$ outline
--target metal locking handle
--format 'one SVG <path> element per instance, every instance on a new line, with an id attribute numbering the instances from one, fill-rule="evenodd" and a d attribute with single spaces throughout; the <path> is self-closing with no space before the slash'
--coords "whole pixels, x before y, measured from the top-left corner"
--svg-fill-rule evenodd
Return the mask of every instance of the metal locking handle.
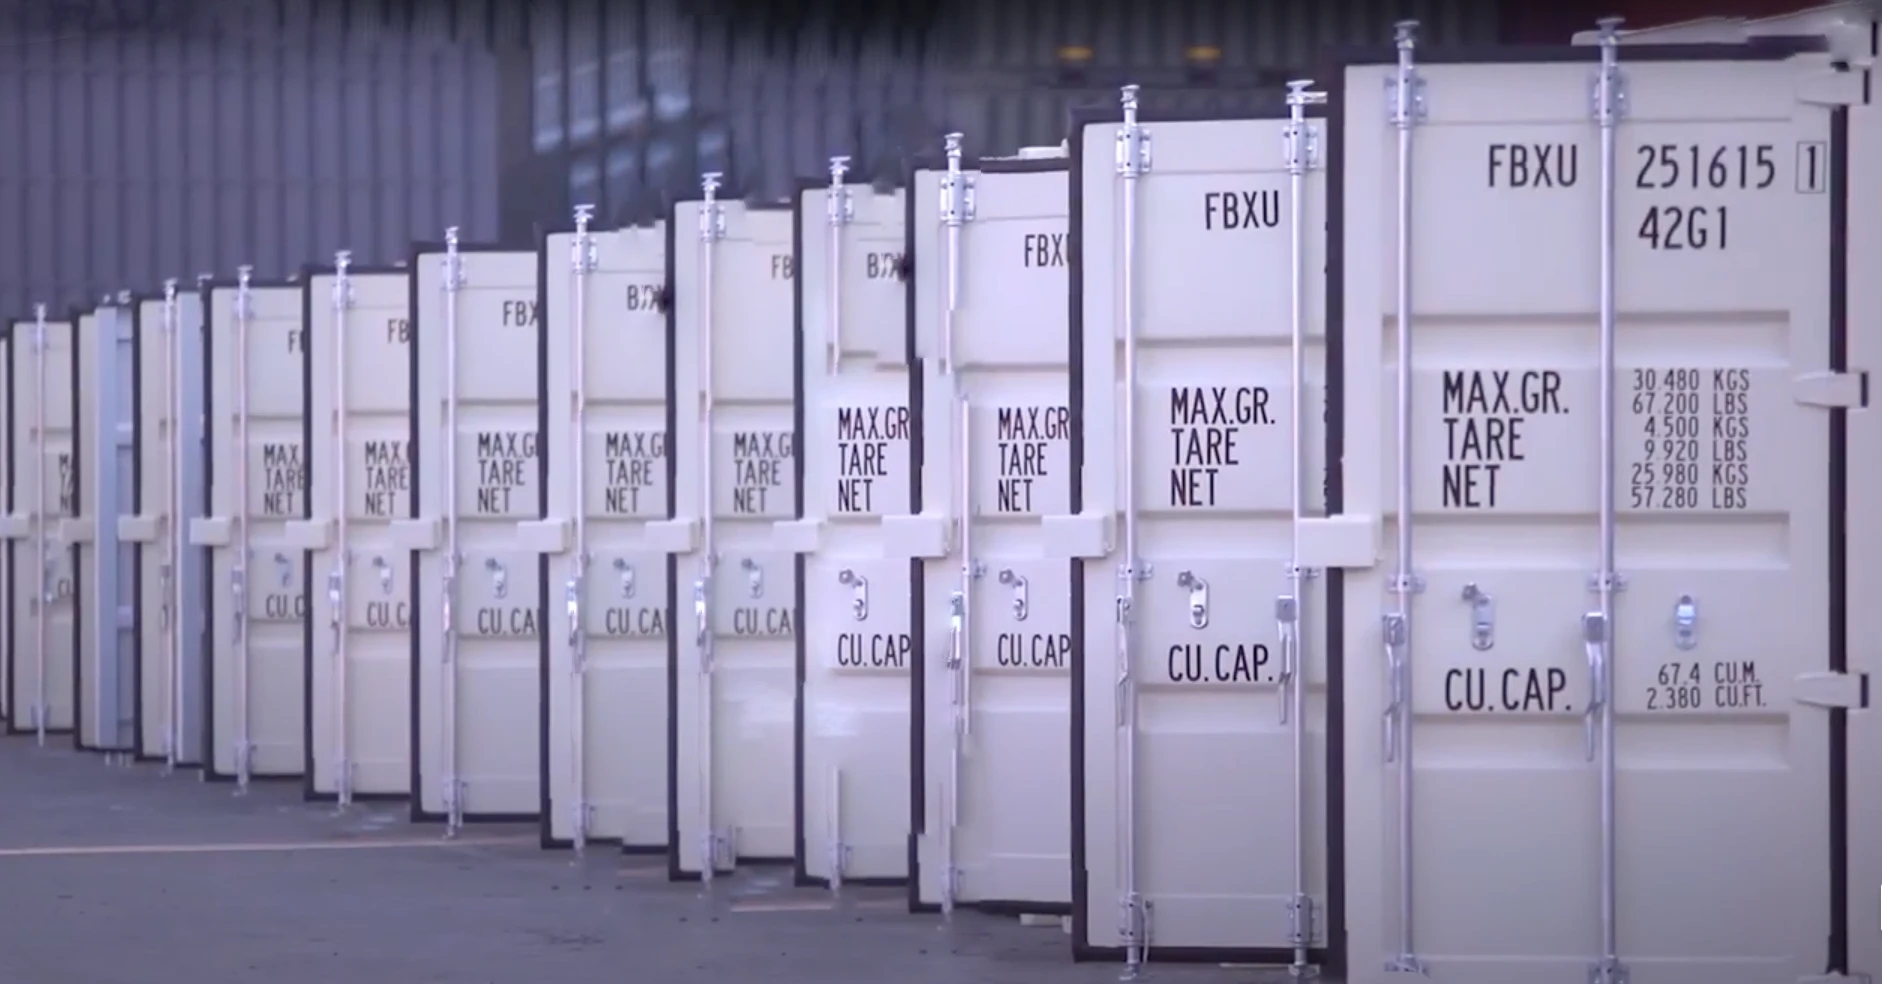
<path id="1" fill-rule="evenodd" d="M 1398 716 L 1404 702 L 1404 687 L 1402 677 L 1403 651 L 1408 635 L 1405 615 L 1398 613 L 1384 615 L 1383 628 L 1385 651 L 1386 687 L 1389 699 L 1383 712 L 1384 724 L 1384 760 L 1389 763 L 1396 761 L 1399 750 Z"/>
<path id="2" fill-rule="evenodd" d="M 330 572 L 327 582 L 327 592 L 330 611 L 330 625 L 336 630 L 332 637 L 331 650 L 336 653 L 340 651 L 342 643 L 341 635 L 343 595 L 343 573 L 337 568 Z"/>
<path id="3" fill-rule="evenodd" d="M 1028 579 L 1009 568 L 1000 571 L 997 578 L 1000 584 L 1010 587 L 1013 591 L 1012 610 L 1015 621 L 1026 621 L 1029 613 L 1029 584 Z"/>
<path id="4" fill-rule="evenodd" d="M 1585 755 L 1590 763 L 1596 759 L 1599 715 L 1606 702 L 1608 622 L 1606 616 L 1599 612 L 1588 612 L 1582 618 L 1584 644 L 1590 679 L 1590 696 L 1583 714 Z"/>
<path id="5" fill-rule="evenodd" d="M 568 623 L 568 644 L 572 649 L 577 646 L 582 634 L 580 619 L 580 605 L 581 583 L 580 578 L 570 578 L 565 585 L 565 604 Z"/>
<path id="6" fill-rule="evenodd" d="M 453 600 L 455 592 L 455 575 L 448 573 L 444 576 L 442 583 L 441 628 L 443 633 L 448 635 L 454 631 L 453 606 Z M 446 659 L 449 659 L 450 649 L 448 645 L 444 650 Z"/>
<path id="7" fill-rule="evenodd" d="M 867 621 L 869 606 L 869 589 L 867 579 L 847 567 L 838 573 L 838 582 L 843 585 L 852 589 L 853 595 L 851 606 L 853 617 L 856 621 Z"/>
<path id="8" fill-rule="evenodd" d="M 961 590 L 950 595 L 950 648 L 947 664 L 951 671 L 952 700 L 955 710 L 955 727 L 958 734 L 967 735 L 971 729 L 970 693 L 967 684 L 967 675 L 972 669 L 967 665 L 966 614 L 965 596 Z"/>
<path id="9" fill-rule="evenodd" d="M 62 548 L 55 546 L 49 552 L 42 565 L 42 591 L 43 603 L 49 607 L 58 600 L 57 588 L 59 563 L 58 556 Z"/>
<path id="10" fill-rule="evenodd" d="M 709 639 L 708 599 L 710 586 L 708 578 L 702 577 L 695 580 L 693 587 L 693 606 L 696 624 L 696 644 L 702 648 L 702 659 L 707 658 L 703 651 Z"/>
<path id="11" fill-rule="evenodd" d="M 1291 687 L 1297 685 L 1296 677 L 1298 660 L 1298 605 L 1294 596 L 1284 595 L 1276 598 L 1275 611 L 1282 658 L 1282 663 L 1279 676 L 1280 710 L 1280 724 L 1288 724 L 1290 715 L 1288 694 Z"/>
<path id="12" fill-rule="evenodd" d="M 160 628 L 167 631 L 171 626 L 173 616 L 171 599 L 172 593 L 172 565 L 165 563 L 160 566 L 160 595 L 162 599 L 159 610 Z"/>
<path id="13" fill-rule="evenodd" d="M 244 636 L 247 617 L 247 609 L 245 601 L 246 571 L 244 567 L 238 566 L 231 570 L 231 590 L 233 605 L 233 633 L 235 641 L 240 641 Z"/>

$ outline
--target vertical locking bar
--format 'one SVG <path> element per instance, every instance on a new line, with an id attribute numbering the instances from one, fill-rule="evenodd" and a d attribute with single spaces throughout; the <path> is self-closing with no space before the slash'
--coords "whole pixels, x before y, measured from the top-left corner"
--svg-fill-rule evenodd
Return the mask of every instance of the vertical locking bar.
<path id="1" fill-rule="evenodd" d="M 165 772 L 174 771 L 182 754 L 182 727 L 183 689 L 180 656 L 184 649 L 181 633 L 182 592 L 181 553 L 184 548 L 182 441 L 182 387 L 179 382 L 180 308 L 178 279 L 164 280 L 163 293 L 164 375 L 168 421 L 161 431 L 165 435 L 161 453 L 169 468 L 163 515 L 166 524 L 163 540 L 164 593 L 162 603 L 164 615 L 161 659 L 165 676 Z"/>
<path id="2" fill-rule="evenodd" d="M 723 206 L 717 197 L 723 175 L 719 172 L 703 173 L 701 183 L 699 266 L 699 316 L 696 340 L 700 380 L 698 411 L 700 434 L 701 553 L 694 588 L 699 663 L 699 712 L 700 746 L 699 808 L 703 830 L 699 849 L 702 881 L 709 887 L 715 876 L 720 841 L 714 813 L 713 776 L 715 687 L 713 676 L 716 640 L 712 624 L 712 604 L 717 562 L 714 448 L 715 408 L 713 342 L 716 244 L 726 234 Z"/>
<path id="3" fill-rule="evenodd" d="M 1137 714 L 1137 693 L 1132 669 L 1137 583 L 1150 573 L 1139 557 L 1139 536 L 1135 481 L 1122 482 L 1123 563 L 1119 573 L 1115 657 L 1118 730 L 1115 739 L 1117 788 L 1114 806 L 1118 828 L 1117 850 L 1120 879 L 1121 934 L 1126 948 L 1126 978 L 1140 975 L 1149 947 L 1147 906 L 1138 888 L 1135 810 Z M 1122 123 L 1117 136 L 1117 173 L 1122 183 L 1122 244 L 1121 297 L 1123 385 L 1122 474 L 1137 474 L 1138 325 L 1136 308 L 1137 236 L 1140 179 L 1149 169 L 1149 137 L 1138 120 L 1138 85 L 1126 85 L 1120 91 Z"/>
<path id="4" fill-rule="evenodd" d="M 1611 670 L 1615 657 L 1616 522 L 1615 482 L 1616 476 L 1616 221 L 1618 124 L 1625 112 L 1625 93 L 1618 61 L 1620 17 L 1600 19 L 1600 65 L 1594 84 L 1594 115 L 1600 131 L 1599 362 L 1599 568 L 1595 580 L 1605 635 L 1597 693 L 1591 696 L 1591 705 L 1598 700 L 1600 846 L 1600 952 L 1589 974 L 1593 984 L 1625 984 L 1629 973 L 1618 956 L 1616 898 L 1617 859 L 1615 726 Z"/>
<path id="5" fill-rule="evenodd" d="M 1283 670 L 1282 718 L 1290 726 L 1294 803 L 1292 819 L 1293 893 L 1289 904 L 1292 952 L 1290 974 L 1298 979 L 1310 974 L 1309 949 L 1313 941 L 1314 913 L 1308 882 L 1308 760 L 1306 712 L 1307 677 L 1300 628 L 1307 580 L 1314 574 L 1302 565 L 1300 531 L 1305 518 L 1307 387 L 1306 277 L 1307 173 L 1317 165 L 1317 131 L 1307 116 L 1307 107 L 1326 103 L 1326 93 L 1311 91 L 1311 80 L 1289 81 L 1287 103 L 1289 113 L 1284 150 L 1290 185 L 1290 362 L 1291 396 L 1290 498 L 1292 543 L 1288 572 L 1290 594 L 1276 601 L 1281 631 Z"/>
<path id="6" fill-rule="evenodd" d="M 443 765 L 443 793 L 446 810 L 446 837 L 455 837 L 463 825 L 463 789 L 459 774 L 457 741 L 459 628 L 454 619 L 462 561 L 457 499 L 459 422 L 458 371 L 459 295 L 466 281 L 459 246 L 459 227 L 452 226 L 445 232 L 445 254 L 441 262 L 444 315 L 443 391 L 445 492 L 443 496 L 445 537 L 441 655 L 441 737 Z"/>
<path id="7" fill-rule="evenodd" d="M 33 435 L 33 452 L 38 480 L 35 484 L 35 550 L 40 589 L 39 613 L 34 627 L 36 676 L 33 716 L 37 745 L 44 746 L 49 709 L 46 658 L 49 641 L 48 624 L 56 594 L 56 578 L 52 572 L 53 552 L 48 540 L 54 527 L 49 516 L 46 498 L 47 436 L 49 399 L 46 391 L 48 347 L 47 305 L 36 303 L 33 342 L 36 393 Z"/>
<path id="8" fill-rule="evenodd" d="M 963 226 L 975 216 L 974 183 L 962 170 L 963 134 L 957 132 L 947 134 L 944 139 L 944 150 L 947 166 L 940 188 L 940 209 L 946 270 L 944 305 L 938 367 L 941 374 L 950 376 L 954 371 L 954 360 L 956 317 L 961 302 L 962 276 L 961 258 Z"/>
<path id="9" fill-rule="evenodd" d="M 330 575 L 331 630 L 334 634 L 332 657 L 336 791 L 337 804 L 343 809 L 352 801 L 352 767 L 350 756 L 348 673 L 349 643 L 344 607 L 346 603 L 346 579 L 351 557 L 347 502 L 349 481 L 347 376 L 349 372 L 348 351 L 349 309 L 354 305 L 353 289 L 350 279 L 351 251 L 337 250 L 334 259 L 335 274 L 332 292 L 333 318 L 333 425 L 335 434 L 334 475 L 335 531 L 334 565 Z"/>
<path id="10" fill-rule="evenodd" d="M 235 413 L 235 444 L 239 463 L 236 469 L 236 503 L 233 512 L 236 533 L 232 578 L 235 582 L 234 697 L 236 779 L 238 793 L 245 793 L 249 782 L 252 748 L 250 729 L 250 648 L 248 636 L 248 568 L 252 548 L 249 523 L 251 454 L 249 407 L 251 372 L 249 346 L 254 312 L 251 288 L 253 266 L 238 266 L 237 290 L 234 302 L 236 400 Z"/>
<path id="11" fill-rule="evenodd" d="M 844 182 L 850 160 L 849 156 L 832 156 L 829 160 L 829 185 L 826 202 L 829 224 L 829 251 L 827 275 L 829 287 L 828 358 L 828 373 L 833 376 L 838 372 L 843 354 L 842 288 L 843 228 L 853 220 L 854 210 L 852 194 Z"/>
<path id="12" fill-rule="evenodd" d="M 571 251 L 571 293 L 572 303 L 570 442 L 571 479 L 575 501 L 572 519 L 574 567 L 566 591 L 570 669 L 569 685 L 572 810 L 572 846 L 577 853 L 584 852 L 588 833 L 585 704 L 587 630 L 580 624 L 582 599 L 590 560 L 587 537 L 586 464 L 587 413 L 585 372 L 586 336 L 590 279 L 596 265 L 595 244 L 589 228 L 594 212 L 593 204 L 578 204 L 573 208 L 574 233 Z"/>
<path id="13" fill-rule="evenodd" d="M 1395 715 L 1385 724 L 1397 754 L 1398 801 L 1396 805 L 1398 954 L 1387 963 L 1387 972 L 1425 973 L 1415 948 L 1413 802 L 1414 774 L 1412 751 L 1414 711 L 1411 692 L 1412 626 L 1413 597 L 1420 583 L 1414 566 L 1413 507 L 1414 470 L 1412 424 L 1414 408 L 1411 357 L 1413 339 L 1412 256 L 1413 130 L 1421 116 L 1421 81 L 1415 68 L 1417 21 L 1407 20 L 1396 24 L 1397 69 L 1392 80 L 1391 123 L 1396 131 L 1396 274 L 1395 441 L 1397 464 L 1395 499 L 1396 567 L 1392 587 L 1396 601 L 1392 633 L 1398 645 L 1387 644 Z"/>

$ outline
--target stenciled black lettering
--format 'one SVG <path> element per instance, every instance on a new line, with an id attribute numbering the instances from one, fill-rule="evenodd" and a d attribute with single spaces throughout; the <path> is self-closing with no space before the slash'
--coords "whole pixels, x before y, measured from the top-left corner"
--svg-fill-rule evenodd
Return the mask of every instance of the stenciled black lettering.
<path id="1" fill-rule="evenodd" d="M 779 607 L 760 608 L 752 607 L 740 607 L 733 610 L 733 634 L 738 636 L 755 637 L 786 637 L 794 635 L 795 631 L 792 609 Z"/>
<path id="2" fill-rule="evenodd" d="M 1023 268 L 1041 268 L 1064 267 L 1066 263 L 1064 247 L 1067 233 L 1027 233 L 1022 238 Z"/>
<path id="3" fill-rule="evenodd" d="M 77 485 L 77 477 L 71 453 L 62 452 L 55 454 L 55 461 L 58 515 L 73 517 L 78 516 Z"/>
<path id="4" fill-rule="evenodd" d="M 399 512 L 399 500 L 410 489 L 410 469 L 406 440 L 394 439 L 390 440 L 367 440 L 363 446 L 362 507 L 364 515 L 374 518 L 391 518 Z"/>
<path id="5" fill-rule="evenodd" d="M 908 408 L 892 406 L 848 406 L 838 408 L 836 425 L 837 479 L 837 512 L 847 514 L 872 514 L 878 509 L 874 500 L 875 480 L 887 477 L 889 452 L 891 443 L 906 444 L 910 434 Z"/>
<path id="6" fill-rule="evenodd" d="M 1069 437 L 1069 414 L 1065 406 L 1016 405 L 996 408 L 996 510 L 1003 514 L 1033 514 L 1040 508 L 1033 500 L 1034 482 L 1049 476 L 1048 451 L 1052 445 L 1063 445 Z"/>
<path id="7" fill-rule="evenodd" d="M 1214 645 L 1191 643 L 1169 646 L 1167 658 L 1167 679 L 1174 683 L 1240 684 L 1272 683 L 1275 679 L 1270 648 L 1264 643 L 1223 643 Z"/>
<path id="8" fill-rule="evenodd" d="M 1228 231 L 1277 228 L 1282 220 L 1282 195 L 1280 189 L 1255 189 L 1247 190 L 1205 192 L 1203 196 L 1204 230 L 1215 231 Z"/>
<path id="9" fill-rule="evenodd" d="M 262 482 L 262 514 L 269 517 L 297 517 L 302 514 L 300 495 L 305 491 L 307 478 L 300 444 L 287 442 L 264 442 L 261 448 Z"/>
<path id="10" fill-rule="evenodd" d="M 838 667 L 854 669 L 907 670 L 912 646 L 909 635 L 905 633 L 840 633 L 836 641 L 835 654 Z"/>
<path id="11" fill-rule="evenodd" d="M 604 615 L 604 632 L 607 636 L 661 638 L 666 635 L 666 613 L 663 607 L 615 607 L 606 609 Z"/>
<path id="12" fill-rule="evenodd" d="M 603 435 L 603 469 L 604 473 L 603 512 L 612 515 L 636 515 L 642 510 L 642 492 L 655 484 L 666 457 L 666 433 L 657 431 L 609 431 Z"/>
<path id="13" fill-rule="evenodd" d="M 1572 143 L 1491 143 L 1487 149 L 1487 187 L 1492 188 L 1521 189 L 1572 188 L 1577 184 L 1579 173 L 1579 145 Z"/>
<path id="14" fill-rule="evenodd" d="M 536 301 L 531 299 L 509 299 L 501 302 L 501 315 L 500 322 L 504 327 L 515 328 L 533 328 L 537 323 L 538 314 Z"/>
<path id="15" fill-rule="evenodd" d="M 769 508 L 769 492 L 784 487 L 786 465 L 794 459 L 795 452 L 792 433 L 788 432 L 756 431 L 738 431 L 733 433 L 731 461 L 733 512 L 743 515 L 761 515 Z"/>
<path id="16" fill-rule="evenodd" d="M 1568 675 L 1565 670 L 1553 667 L 1505 668 L 1461 667 L 1448 670 L 1444 674 L 1443 697 L 1445 709 L 1453 712 L 1474 713 L 1512 712 L 1517 713 L 1548 713 L 1572 711 L 1573 707 L 1565 697 L 1568 686 Z"/>
<path id="17" fill-rule="evenodd" d="M 1442 472 L 1442 506 L 1446 509 L 1495 509 L 1499 506 L 1504 467 L 1527 460 L 1523 441 L 1530 417 L 1567 414 L 1568 410 L 1562 399 L 1563 376 L 1555 370 L 1445 370 L 1442 375 L 1442 418 L 1446 444 Z"/>
<path id="18" fill-rule="evenodd" d="M 1272 393 L 1265 387 L 1216 387 L 1175 387 L 1170 392 L 1170 506 L 1188 508 L 1210 508 L 1216 504 L 1221 471 L 1241 465 L 1238 442 L 1245 428 L 1275 425 L 1276 421 L 1271 413 Z"/>
<path id="19" fill-rule="evenodd" d="M 864 256 L 866 278 L 870 280 L 899 280 L 903 255 L 899 252 L 871 251 Z"/>
<path id="20" fill-rule="evenodd" d="M 999 634 L 996 640 L 995 662 L 998 667 L 1018 669 L 1064 670 L 1068 665 L 1071 642 L 1069 633 L 1025 633 L 1010 632 Z"/>
<path id="21" fill-rule="evenodd" d="M 476 497 L 476 512 L 485 515 L 507 515 L 515 508 L 533 508 L 534 503 L 524 503 L 513 498 L 512 492 L 533 482 L 535 473 L 538 435 L 533 431 L 478 431 L 475 440 L 477 476 Z"/>
<path id="22" fill-rule="evenodd" d="M 475 625 L 477 634 L 485 636 L 534 636 L 537 631 L 538 612 L 536 608 L 516 607 L 501 608 L 486 607 L 475 610 Z"/>

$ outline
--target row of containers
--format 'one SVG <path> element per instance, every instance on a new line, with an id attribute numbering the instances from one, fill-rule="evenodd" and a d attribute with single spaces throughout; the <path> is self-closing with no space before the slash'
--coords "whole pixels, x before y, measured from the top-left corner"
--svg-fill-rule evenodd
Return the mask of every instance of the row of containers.
<path id="1" fill-rule="evenodd" d="M 414 821 L 539 820 L 545 845 L 664 851 L 675 880 L 781 861 L 806 885 L 906 882 L 911 907 L 1068 914 L 1077 957 L 1328 965 L 1367 982 L 1421 970 L 1442 981 L 1764 984 L 1882 970 L 1874 892 L 1882 856 L 1882 728 L 1864 709 L 1882 635 L 1873 548 L 1882 538 L 1882 430 L 1864 411 L 1882 314 L 1882 131 L 1850 33 L 1677 46 L 1618 43 L 1457 54 L 1421 51 L 1408 24 L 1396 49 L 1354 59 L 1265 119 L 1176 120 L 1138 112 L 1138 93 L 1075 121 L 1065 147 L 975 161 L 951 141 L 892 190 L 847 182 L 843 159 L 781 207 L 727 200 L 711 175 L 659 225 L 599 230 L 586 214 L 524 251 L 443 239 L 395 269 L 332 264 L 280 283 L 240 274 L 12 324 L 6 342 L 6 713 L 13 732 L 73 732 L 79 745 L 197 768 L 212 781 L 295 777 L 313 799 L 410 798 Z"/>

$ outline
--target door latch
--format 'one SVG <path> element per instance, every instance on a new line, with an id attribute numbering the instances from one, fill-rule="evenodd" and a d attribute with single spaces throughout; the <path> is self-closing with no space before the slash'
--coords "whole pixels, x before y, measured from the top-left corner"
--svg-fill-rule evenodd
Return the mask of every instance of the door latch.
<path id="1" fill-rule="evenodd" d="M 1188 604 L 1188 620 L 1193 629 L 1205 629 L 1209 622 L 1209 588 L 1207 582 L 1190 571 L 1181 571 L 1177 577 L 1177 585 L 1189 591 Z"/>
<path id="2" fill-rule="evenodd" d="M 492 596 L 496 599 L 503 599 L 507 597 L 507 571 L 503 564 L 494 558 L 486 558 L 483 565 L 486 571 L 490 573 Z"/>
<path id="3" fill-rule="evenodd" d="M 1696 601 L 1690 594 L 1683 594 L 1677 599 L 1674 610 L 1674 642 L 1676 647 L 1682 651 L 1695 649 L 1697 643 L 1696 634 L 1697 610 Z"/>
<path id="4" fill-rule="evenodd" d="M 1462 598 L 1471 604 L 1471 635 L 1473 648 L 1479 651 L 1486 651 L 1494 648 L 1494 628 L 1495 614 L 1493 597 L 1473 583 L 1466 583 L 1462 590 Z"/>
<path id="5" fill-rule="evenodd" d="M 632 599 L 635 594 L 635 577 L 634 568 L 627 563 L 625 559 L 616 557 L 611 565 L 619 576 L 621 598 L 626 599 Z"/>
<path id="6" fill-rule="evenodd" d="M 855 621 L 864 621 L 868 618 L 869 600 L 868 580 L 851 569 L 845 568 L 838 575 L 839 583 L 852 589 L 853 597 L 851 604 L 851 610 Z"/>
<path id="7" fill-rule="evenodd" d="M 763 568 L 752 558 L 747 557 L 740 560 L 740 568 L 746 572 L 748 588 L 748 596 L 753 599 L 761 599 L 764 594 L 764 575 Z"/>
<path id="8" fill-rule="evenodd" d="M 998 576 L 999 583 L 1011 588 L 1013 593 L 1012 608 L 1015 621 L 1026 621 L 1029 613 L 1029 584 L 1028 579 L 1009 568 L 1001 570 Z"/>
<path id="9" fill-rule="evenodd" d="M 279 585 L 284 590 L 291 586 L 293 573 L 291 560 L 285 554 L 277 552 L 272 556 L 277 570 Z"/>
<path id="10" fill-rule="evenodd" d="M 391 565 L 383 556 L 375 556 L 372 561 L 372 565 L 377 572 L 382 594 L 389 597 L 393 591 L 393 570 Z"/>

